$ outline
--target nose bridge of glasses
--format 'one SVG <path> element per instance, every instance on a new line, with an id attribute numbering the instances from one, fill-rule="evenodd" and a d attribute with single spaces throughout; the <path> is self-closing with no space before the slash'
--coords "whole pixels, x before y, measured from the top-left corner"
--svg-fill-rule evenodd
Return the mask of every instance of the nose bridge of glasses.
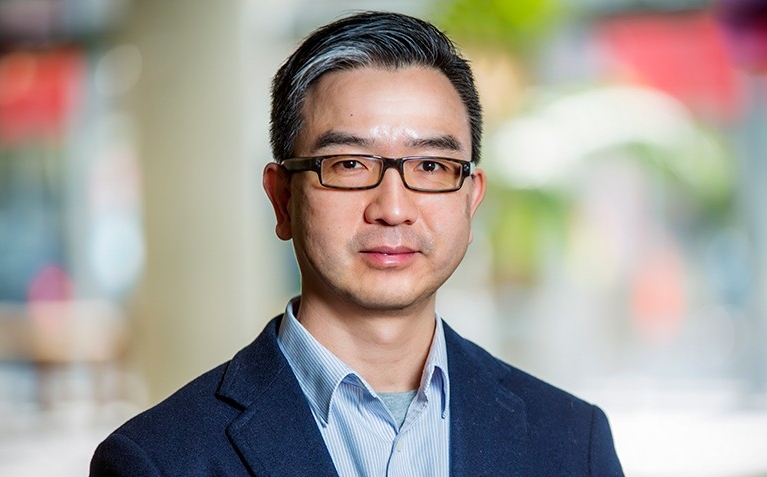
<path id="1" fill-rule="evenodd" d="M 406 184 L 405 173 L 403 166 L 403 163 L 406 158 L 401 158 L 397 159 L 391 158 L 379 157 L 375 159 L 377 159 L 381 165 L 379 176 L 379 183 L 383 180 L 386 173 L 388 169 L 393 169 L 397 172 L 404 184 Z"/>

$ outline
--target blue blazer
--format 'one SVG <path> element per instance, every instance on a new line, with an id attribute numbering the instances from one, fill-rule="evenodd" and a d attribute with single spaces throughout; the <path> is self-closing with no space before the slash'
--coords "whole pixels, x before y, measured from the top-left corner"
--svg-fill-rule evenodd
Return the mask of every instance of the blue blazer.
<path id="1" fill-rule="evenodd" d="M 159 404 L 128 421 L 99 445 L 91 461 L 90 477 L 125 476 L 250 476 L 262 477 L 301 476 L 338 476 L 299 384 L 277 344 L 278 317 L 271 321 L 256 340 L 236 354 L 232 360 L 202 375 Z M 601 410 L 498 360 L 445 325 L 451 392 L 450 467 L 452 477 L 507 476 L 530 477 L 583 476 L 608 477 L 624 475 L 615 451 L 607 418 Z"/>

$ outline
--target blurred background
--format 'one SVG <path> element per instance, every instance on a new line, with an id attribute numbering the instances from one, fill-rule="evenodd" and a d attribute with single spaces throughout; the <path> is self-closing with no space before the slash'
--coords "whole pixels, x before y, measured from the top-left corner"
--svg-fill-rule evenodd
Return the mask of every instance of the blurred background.
<path id="1" fill-rule="evenodd" d="M 299 288 L 291 247 L 274 237 L 272 213 L 260 184 L 261 169 L 268 161 L 268 90 L 271 76 L 301 38 L 316 26 L 358 9 L 396 10 L 430 19 L 454 37 L 475 68 L 487 119 L 483 158 L 491 188 L 475 224 L 475 240 L 466 259 L 439 296 L 439 307 L 449 324 L 505 360 L 600 405 L 608 412 L 626 474 L 635 477 L 767 477 L 767 170 L 767 0 L 293 0 L 149 1 L 127 0 L 0 0 L 0 476 L 85 475 L 92 450 L 113 428 L 248 344 Z"/>

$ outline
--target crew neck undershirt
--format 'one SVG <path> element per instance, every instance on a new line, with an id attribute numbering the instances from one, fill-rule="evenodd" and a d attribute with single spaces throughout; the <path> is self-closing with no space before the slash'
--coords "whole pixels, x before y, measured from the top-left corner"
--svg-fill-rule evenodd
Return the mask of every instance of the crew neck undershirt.
<path id="1" fill-rule="evenodd" d="M 410 405 L 416 395 L 417 391 L 412 389 L 411 391 L 387 393 L 377 393 L 380 398 L 389 410 L 397 423 L 398 428 L 400 428 L 404 422 Z"/>

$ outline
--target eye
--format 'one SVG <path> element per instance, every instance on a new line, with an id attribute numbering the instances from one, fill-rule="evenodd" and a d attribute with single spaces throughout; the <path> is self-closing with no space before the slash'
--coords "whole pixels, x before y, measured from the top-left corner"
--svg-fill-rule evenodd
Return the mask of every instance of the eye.
<path id="1" fill-rule="evenodd" d="M 359 171 L 365 169 L 366 165 L 360 160 L 354 158 L 344 157 L 339 157 L 337 158 L 328 160 L 326 165 L 328 168 L 336 173 Z"/>
<path id="2" fill-rule="evenodd" d="M 347 159 L 349 160 L 343 160 L 336 164 L 336 167 L 340 167 L 341 168 L 350 170 L 352 169 L 356 169 L 362 167 L 362 165 L 359 161 L 355 160 Z"/>
<path id="3" fill-rule="evenodd" d="M 442 173 L 448 171 L 448 166 L 444 163 L 440 161 L 434 160 L 418 160 L 417 170 L 421 172 L 430 173 Z"/>

